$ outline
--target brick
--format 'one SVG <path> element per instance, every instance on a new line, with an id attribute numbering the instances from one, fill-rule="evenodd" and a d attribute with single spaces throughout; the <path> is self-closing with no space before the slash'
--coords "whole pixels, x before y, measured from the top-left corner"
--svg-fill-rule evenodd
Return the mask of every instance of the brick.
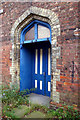
<path id="1" fill-rule="evenodd" d="M 43 18 L 43 21 L 45 21 L 50 23 L 52 28 L 52 52 L 52 59 L 53 57 L 52 64 L 52 73 L 53 77 L 52 81 L 54 85 L 54 80 L 56 81 L 55 83 L 55 87 L 56 89 L 53 88 L 53 92 L 55 92 L 56 99 L 54 100 L 58 99 L 58 102 L 62 102 L 60 101 L 62 100 L 69 104 L 75 103 L 78 104 L 76 100 L 77 97 L 78 99 L 78 89 L 80 86 L 79 82 L 80 80 L 79 70 L 80 66 L 80 59 L 79 61 L 80 56 L 79 51 L 80 51 L 79 40 L 78 36 L 80 33 L 78 26 L 79 25 L 78 20 L 79 15 L 78 14 L 78 3 L 76 2 L 71 2 L 67 3 L 63 2 L 51 3 L 46 2 L 42 3 L 37 3 L 33 2 L 32 5 L 33 6 L 31 9 L 33 13 L 36 12 L 36 14 L 43 15 L 48 17 L 47 21 L 46 20 L 46 18 Z M 22 3 L 18 2 L 4 2 L 2 3 L 3 9 L 3 14 L 0 15 L 0 17 L 2 20 L 2 31 L 1 35 L 2 39 L 2 47 L 1 45 L 0 50 L 2 53 L 2 57 L 0 56 L 0 65 L 2 62 L 2 81 L 6 83 L 8 85 L 10 80 L 10 83 L 13 75 L 19 73 L 19 68 L 16 73 L 16 67 L 14 66 L 12 66 L 12 55 L 14 48 L 16 48 L 16 46 L 12 45 L 13 37 L 14 33 L 14 29 L 15 29 L 18 22 L 22 21 L 25 16 L 25 19 L 28 14 L 29 16 L 30 10 L 29 12 L 29 7 L 31 7 L 31 3 L 25 3 L 27 2 Z M 72 81 L 72 74 L 73 66 L 72 61 L 74 61 L 74 73 L 73 84 Z M 70 94 L 67 99 L 67 93 Z M 41 16 L 39 16 L 39 19 L 41 19 Z M 16 24 L 14 26 L 14 24 L 16 20 Z M 17 56 L 18 59 L 21 57 Z M 14 65 L 16 63 L 14 62 L 13 62 Z M 55 21 L 56 19 L 56 23 L 55 25 Z M 23 15 L 22 17 L 19 16 Z M 12 73 L 12 77 L 11 74 L 11 72 Z M 49 11 L 51 10 L 52 12 Z M 34 8 L 35 6 L 35 10 Z M 48 9 L 48 13 L 47 11 Z M 12 28 L 12 32 L 11 30 Z M 57 94 L 58 92 L 58 96 Z"/>

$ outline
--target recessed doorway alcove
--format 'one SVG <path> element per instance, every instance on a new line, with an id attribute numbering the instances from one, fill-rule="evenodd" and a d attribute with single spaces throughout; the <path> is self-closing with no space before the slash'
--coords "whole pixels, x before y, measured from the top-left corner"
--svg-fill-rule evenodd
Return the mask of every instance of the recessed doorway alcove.
<path id="1" fill-rule="evenodd" d="M 29 24 L 21 31 L 20 48 L 20 90 L 35 88 L 36 88 L 35 93 L 44 95 L 49 96 L 50 96 L 51 90 L 51 28 L 49 24 L 38 20 L 34 20 Z"/>

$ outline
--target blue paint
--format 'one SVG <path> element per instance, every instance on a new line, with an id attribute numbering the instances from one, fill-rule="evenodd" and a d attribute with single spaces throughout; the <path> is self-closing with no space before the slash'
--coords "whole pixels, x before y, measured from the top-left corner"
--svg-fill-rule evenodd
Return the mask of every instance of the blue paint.
<path id="1" fill-rule="evenodd" d="M 48 48 L 51 48 L 51 44 L 48 42 L 41 42 L 39 43 L 35 43 L 33 53 L 33 61 L 32 65 L 33 63 L 32 70 L 33 68 L 32 72 L 33 70 L 32 75 L 32 87 L 36 86 L 35 85 L 35 81 L 36 79 L 38 83 L 37 87 L 38 86 L 36 91 L 35 92 L 35 93 L 45 95 L 50 96 L 50 92 L 48 92 L 48 82 L 51 82 L 51 75 L 48 75 Z M 35 74 L 35 49 L 38 49 L 38 69 L 37 74 Z M 43 53 L 42 66 L 42 73 L 45 73 L 45 76 L 44 74 L 40 74 L 40 49 L 43 49 Z M 43 90 L 40 90 L 40 80 L 42 80 L 42 86 L 43 84 L 42 89 Z"/>
<path id="2" fill-rule="evenodd" d="M 36 23 L 35 25 L 35 40 L 37 40 L 38 36 L 38 32 L 37 31 L 38 27 Z"/>
<path id="3" fill-rule="evenodd" d="M 49 24 L 38 20 L 35 20 L 33 21 L 22 30 L 20 38 L 20 91 L 24 90 L 25 89 L 30 89 L 35 87 L 35 80 L 39 80 L 37 81 L 38 83 L 38 87 L 36 91 L 34 92 L 36 93 L 44 95 L 50 96 L 50 92 L 48 92 L 48 84 L 49 80 L 51 83 L 51 75 L 48 75 L 48 48 L 52 47 L 51 46 L 51 28 Z M 48 38 L 38 39 L 38 28 L 37 26 L 38 24 L 46 27 L 50 29 L 50 38 Z M 35 27 L 35 34 L 34 38 L 36 39 L 32 40 L 25 41 L 25 36 L 26 32 L 32 28 L 34 25 Z M 43 50 L 43 61 L 42 59 L 43 66 L 42 64 L 43 68 L 43 72 L 41 73 L 45 72 L 45 75 L 40 75 L 40 51 L 41 47 Z M 38 73 L 36 76 L 35 71 L 35 49 L 38 49 Z M 42 80 L 42 90 L 40 90 L 40 80 Z"/>
<path id="4" fill-rule="evenodd" d="M 32 75 L 31 77 L 32 71 L 31 67 L 32 69 L 32 60 L 31 62 L 32 58 L 32 57 L 31 53 L 32 55 L 31 51 L 31 47 L 27 46 L 23 46 L 21 50 L 20 48 L 20 79 L 21 77 L 20 84 L 20 90 L 23 90 L 28 88 L 29 90 L 31 87 L 31 81 L 32 77 L 31 79 Z"/>
<path id="5" fill-rule="evenodd" d="M 38 39 L 38 31 L 37 33 L 38 29 L 37 25 L 41 25 L 46 27 L 49 28 L 50 32 L 50 38 L 48 38 L 51 44 L 51 28 L 49 24 L 48 23 L 44 23 L 44 22 L 37 20 L 35 20 L 33 21 L 22 30 L 21 35 L 21 39 L 20 43 L 24 42 L 25 40 L 25 36 L 26 32 L 30 30 L 34 25 L 35 27 L 35 39 L 33 42 L 37 41 L 35 40 L 39 41 L 40 40 L 40 41 L 44 41 L 44 38 L 42 39 Z"/>

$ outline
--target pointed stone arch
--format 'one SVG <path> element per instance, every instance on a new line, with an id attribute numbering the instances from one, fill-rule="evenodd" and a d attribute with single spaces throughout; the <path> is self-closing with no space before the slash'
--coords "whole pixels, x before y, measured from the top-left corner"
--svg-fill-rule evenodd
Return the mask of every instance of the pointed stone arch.
<path id="1" fill-rule="evenodd" d="M 60 81 L 60 69 L 59 71 L 56 67 L 56 59 L 59 58 L 60 54 L 60 47 L 57 47 L 56 44 L 57 40 L 57 36 L 61 35 L 60 34 L 60 25 L 59 20 L 57 14 L 52 11 L 48 9 L 46 9 L 35 7 L 31 6 L 33 7 L 31 7 L 23 13 L 24 14 L 20 16 L 15 22 L 12 27 L 11 31 L 11 35 L 12 49 L 10 59 L 12 59 L 12 65 L 10 69 L 10 73 L 12 77 L 11 86 L 15 84 L 17 84 L 19 88 L 20 80 L 20 36 L 21 32 L 25 26 L 26 26 L 32 21 L 35 19 L 43 21 L 49 23 L 51 27 L 51 31 L 52 33 L 51 38 L 52 42 L 51 43 L 52 59 L 52 71 L 51 73 L 53 77 L 52 76 L 51 83 L 52 84 L 51 91 L 51 96 L 54 101 L 59 102 L 59 94 L 60 93 L 56 92 L 56 81 Z"/>

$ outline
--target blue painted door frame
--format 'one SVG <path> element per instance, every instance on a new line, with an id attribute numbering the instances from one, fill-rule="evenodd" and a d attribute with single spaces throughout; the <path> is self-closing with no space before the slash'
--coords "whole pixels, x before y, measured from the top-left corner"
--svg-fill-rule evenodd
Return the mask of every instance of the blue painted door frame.
<path id="1" fill-rule="evenodd" d="M 35 20 L 33 21 L 22 30 L 20 40 L 20 44 L 23 45 L 21 44 L 32 43 L 44 41 L 49 41 L 51 44 L 51 28 L 49 24 L 38 20 Z M 47 27 L 50 31 L 50 37 L 48 38 L 38 39 L 38 25 L 41 25 Z M 25 36 L 26 32 L 30 30 L 34 25 L 35 29 L 35 37 L 34 35 L 35 39 L 31 40 L 29 40 L 25 41 Z"/>
<path id="2" fill-rule="evenodd" d="M 51 75 L 48 75 L 48 48 L 52 47 L 50 46 L 51 44 L 51 29 L 49 25 L 49 24 L 41 22 L 42 21 L 35 20 L 22 30 L 20 40 L 20 91 L 24 90 L 25 89 L 30 89 L 35 87 L 35 79 L 39 80 L 38 81 L 37 87 L 38 85 L 38 87 L 35 92 L 36 93 L 45 95 L 50 96 L 50 92 L 48 92 L 48 82 L 51 82 Z M 50 30 L 50 38 L 39 39 L 37 38 L 38 34 L 37 29 L 37 24 L 40 24 L 49 28 Z M 25 41 L 25 36 L 26 32 L 33 26 L 35 26 L 35 39 L 33 40 Z M 34 72 L 34 70 L 35 72 L 35 49 L 38 49 L 38 73 L 36 76 Z M 42 75 L 39 74 L 40 72 L 40 49 L 43 49 L 43 58 L 42 62 L 43 64 L 43 68 Z M 42 80 L 42 90 L 40 90 L 40 80 Z M 45 72 L 45 76 L 44 74 Z"/>

